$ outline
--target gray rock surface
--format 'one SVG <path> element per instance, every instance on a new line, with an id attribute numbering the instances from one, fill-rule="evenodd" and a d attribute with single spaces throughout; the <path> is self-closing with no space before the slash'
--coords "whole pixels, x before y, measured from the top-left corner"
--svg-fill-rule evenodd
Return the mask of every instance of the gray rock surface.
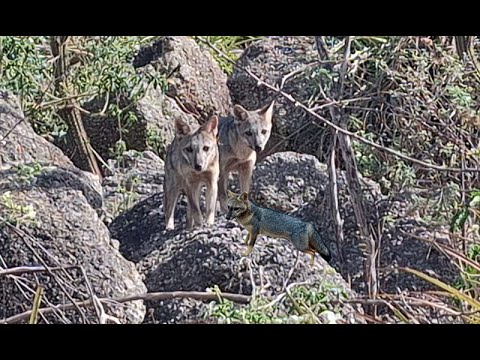
<path id="1" fill-rule="evenodd" d="M 111 240 L 107 227 L 101 222 L 92 206 L 99 206 L 96 197 L 80 178 L 76 179 L 74 173 L 52 167 L 42 169 L 28 179 L 20 179 L 17 168 L 10 165 L 0 167 L 0 267 L 5 268 L 24 266 L 36 266 L 46 264 L 51 267 L 78 267 L 52 271 L 55 276 L 46 273 L 24 274 L 20 277 L 10 276 L 0 276 L 0 318 L 5 318 L 31 309 L 34 289 L 37 283 L 45 288 L 42 307 L 66 303 L 73 299 L 78 301 L 91 299 L 90 287 L 93 294 L 99 298 L 114 298 L 144 293 L 146 288 L 133 264 L 120 255 L 117 242 Z M 146 312 L 142 300 L 119 305 L 111 304 L 103 304 L 106 314 L 116 317 L 122 323 L 141 323 Z M 66 311 L 63 315 L 50 314 L 40 318 L 40 322 L 61 323 L 98 323 L 98 316 L 93 307 L 82 309 L 82 314 L 77 310 Z M 86 277 L 78 268 L 83 267 Z"/>
<path id="2" fill-rule="evenodd" d="M 179 101 L 184 106 L 199 116 L 201 124 L 213 115 L 231 115 L 232 105 L 228 88 L 226 84 L 227 78 L 207 49 L 201 48 L 192 38 L 184 36 L 165 36 L 154 43 L 141 49 L 134 60 L 133 65 L 138 68 L 151 63 L 157 71 L 168 76 L 168 86 L 167 95 Z"/>
<path id="3" fill-rule="evenodd" d="M 319 78 L 311 72 L 318 66 L 318 56 L 314 37 L 300 36 L 272 36 L 260 40 L 252 44 L 245 50 L 237 61 L 237 66 L 227 82 L 231 95 L 233 103 L 240 104 L 249 110 L 256 109 L 269 103 L 275 94 L 272 90 L 260 85 L 244 71 L 240 67 L 246 68 L 266 82 L 273 85 L 278 86 L 286 75 L 298 70 L 305 69 L 286 81 L 283 90 L 304 104 L 308 104 L 319 91 Z M 272 135 L 265 150 L 260 154 L 259 160 L 274 152 L 288 151 L 317 155 L 321 159 L 323 149 L 319 147 L 322 137 L 323 125 L 316 123 L 313 117 L 307 114 L 300 108 L 294 106 L 281 96 L 278 96 L 274 110 Z M 319 113 L 325 116 L 330 115 Z"/>
<path id="4" fill-rule="evenodd" d="M 8 162 L 32 162 L 37 161 L 43 163 L 47 163 L 64 166 L 71 166 L 72 162 L 60 150 L 45 139 L 34 132 L 31 126 L 25 118 L 21 108 L 17 97 L 6 91 L 0 90 L 0 166 Z"/>
<path id="5" fill-rule="evenodd" d="M 104 221 L 109 223 L 117 216 L 131 208 L 137 203 L 156 193 L 163 192 L 164 166 L 164 161 L 151 151 L 139 152 L 131 150 L 125 152 L 119 157 L 108 160 L 109 172 L 103 180 L 104 200 L 104 208 L 106 215 Z"/>

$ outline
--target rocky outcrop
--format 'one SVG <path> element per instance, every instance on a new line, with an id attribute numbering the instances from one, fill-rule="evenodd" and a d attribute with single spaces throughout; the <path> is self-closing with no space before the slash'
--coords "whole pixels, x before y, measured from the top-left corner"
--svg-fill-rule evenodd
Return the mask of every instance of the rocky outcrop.
<path id="1" fill-rule="evenodd" d="M 60 150 L 45 139 L 34 132 L 31 126 L 24 116 L 17 97 L 6 91 L 0 90 L 0 166 L 8 162 L 35 162 L 48 163 L 63 166 L 71 166 L 72 162 Z"/>
<path id="2" fill-rule="evenodd" d="M 192 38 L 184 36 L 165 36 L 154 43 L 141 49 L 133 62 L 134 67 L 139 68 L 150 64 L 160 73 L 168 76 L 168 88 L 166 94 L 179 102 L 190 111 L 198 115 L 201 124 L 213 115 L 230 115 L 232 110 L 232 105 L 228 88 L 226 84 L 228 78 L 207 50 L 200 47 Z"/>
<path id="3" fill-rule="evenodd" d="M 116 218 L 110 226 L 111 235 L 119 240 L 122 253 L 125 257 L 137 263 L 137 267 L 144 276 L 149 292 L 182 290 L 187 291 L 203 291 L 218 286 L 221 291 L 245 294 L 250 295 L 254 287 L 261 294 L 271 297 L 280 293 L 292 282 L 306 282 L 317 286 L 324 283 L 328 283 L 339 292 L 345 293 L 351 296 L 352 292 L 339 274 L 318 257 L 314 268 L 309 267 L 309 257 L 297 253 L 287 241 L 264 238 L 258 241 L 254 251 L 248 258 L 241 257 L 245 247 L 243 241 L 247 232 L 233 221 L 226 221 L 223 217 L 217 219 L 215 225 L 196 229 L 189 232 L 183 231 L 184 223 L 174 231 L 165 231 L 162 203 L 163 194 L 159 193 L 137 204 L 130 210 Z M 191 299 L 158 302 L 147 304 L 150 308 L 146 322 L 174 323 L 183 322 L 192 319 L 200 319 L 208 315 L 206 303 Z M 354 316 L 354 307 L 346 305 L 339 310 L 340 316 L 345 322 L 356 322 L 360 321 Z M 181 202 L 176 213 L 177 218 L 185 219 L 185 204 Z"/>
<path id="4" fill-rule="evenodd" d="M 365 293 L 364 276 L 364 257 L 360 245 L 357 226 L 343 171 L 338 174 L 338 193 L 345 237 L 344 250 L 345 264 L 340 264 L 334 229 L 334 225 L 330 211 L 327 167 L 312 156 L 290 152 L 273 154 L 257 164 L 254 172 L 250 197 L 259 204 L 290 213 L 315 224 L 334 252 L 333 266 L 345 279 L 349 279 L 355 292 Z M 176 218 L 177 232 L 165 233 L 163 225 L 163 189 L 158 186 L 159 193 L 134 206 L 131 210 L 114 220 L 110 227 L 114 237 L 120 241 L 122 253 L 129 259 L 137 263 L 147 275 L 159 266 L 169 274 L 165 280 L 157 273 L 152 279 L 160 281 L 158 287 L 146 278 L 147 285 L 154 289 L 169 288 L 167 282 L 172 281 L 184 290 L 198 282 L 202 288 L 217 282 L 229 289 L 247 289 L 237 278 L 232 285 L 206 270 L 210 265 L 205 263 L 206 268 L 193 272 L 191 276 L 175 282 L 172 270 L 165 270 L 165 263 L 176 252 L 183 253 L 182 258 L 192 256 L 190 260 L 184 260 L 188 265 L 182 265 L 179 254 L 171 264 L 172 268 L 193 265 L 199 253 L 209 252 L 207 244 L 212 244 L 213 252 L 221 254 L 222 262 L 233 255 L 232 265 L 240 259 L 239 254 L 243 249 L 239 233 L 246 234 L 233 223 L 226 222 L 222 216 L 216 219 L 215 227 L 202 229 L 187 235 L 183 233 L 185 214 L 185 203 L 182 198 L 177 207 Z M 379 278 L 383 291 L 395 293 L 400 289 L 407 291 L 432 290 L 432 286 L 420 279 L 402 272 L 392 271 L 392 265 L 411 267 L 432 274 L 445 281 L 452 281 L 459 274 L 446 256 L 419 238 L 428 238 L 445 243 L 446 239 L 438 234 L 421 220 L 407 216 L 406 211 L 409 204 L 404 201 L 391 201 L 381 194 L 378 184 L 362 177 L 369 223 L 381 232 Z M 288 253 L 291 245 L 286 242 L 262 237 L 254 252 L 260 257 L 253 262 L 266 264 L 270 261 L 276 262 L 277 271 L 290 267 L 291 257 Z M 231 190 L 238 191 L 238 184 L 235 178 L 231 183 Z M 209 285 L 207 280 L 198 278 L 202 274 L 213 279 Z M 272 260 L 274 253 L 286 259 Z M 163 176 L 159 170 L 157 180 Z M 163 314 L 161 319 L 167 319 L 167 314 Z M 271 245 L 272 253 L 267 255 Z M 286 274 L 278 274 L 279 279 Z M 197 239 L 199 248 L 195 248 Z"/>
<path id="5" fill-rule="evenodd" d="M 80 178 L 76 178 L 74 173 L 53 167 L 39 168 L 27 178 L 20 177 L 18 167 L 7 165 L 0 168 L 0 242 L 1 268 L 8 268 L 31 266 L 49 266 L 50 272 L 29 273 L 18 276 L 0 276 L 0 318 L 6 318 L 32 309 L 33 293 L 38 285 L 44 288 L 42 307 L 92 299 L 93 295 L 99 298 L 119 298 L 130 295 L 145 293 L 147 290 L 133 264 L 122 257 L 118 251 L 118 244 L 111 239 L 107 227 L 101 222 L 92 206 L 98 207 L 97 198 Z M 48 314 L 39 318 L 39 322 L 62 323 L 98 323 L 101 309 L 92 307 L 84 308 Z M 103 308 L 106 314 L 116 318 L 120 323 L 138 323 L 143 321 L 145 309 L 141 301 L 122 304 L 103 303 Z M 25 167 L 31 164 L 21 164 Z"/>
<path id="6" fill-rule="evenodd" d="M 314 94 L 318 94 L 318 76 L 312 73 L 313 65 L 318 64 L 318 56 L 314 37 L 299 36 L 283 37 L 265 37 L 248 47 L 237 61 L 237 65 L 228 80 L 228 84 L 233 102 L 240 104 L 249 110 L 256 109 L 269 103 L 274 96 L 275 92 L 261 85 L 240 68 L 246 68 L 266 82 L 278 87 L 285 76 L 295 71 L 301 72 L 286 81 L 283 90 L 291 95 L 301 103 L 307 104 Z M 315 122 L 313 117 L 300 108 L 294 106 L 281 96 L 278 96 L 274 110 L 272 134 L 266 148 L 259 156 L 260 160 L 273 152 L 290 151 L 315 155 L 321 155 L 322 151 L 318 146 L 321 142 L 323 125 Z"/>
<path id="7" fill-rule="evenodd" d="M 120 156 L 114 159 L 108 160 L 109 170 L 108 175 L 103 179 L 104 202 L 104 208 L 106 215 L 104 220 L 108 225 L 115 217 L 128 210 L 137 203 L 157 193 L 163 192 L 164 168 L 164 161 L 151 151 L 139 152 L 130 150 L 125 152 Z"/>

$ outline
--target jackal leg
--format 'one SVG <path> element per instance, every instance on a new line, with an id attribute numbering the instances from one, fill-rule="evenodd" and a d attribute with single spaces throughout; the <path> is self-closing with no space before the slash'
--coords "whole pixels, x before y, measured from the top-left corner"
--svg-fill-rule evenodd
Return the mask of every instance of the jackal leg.
<path id="1" fill-rule="evenodd" d="M 239 166 L 238 171 L 239 176 L 240 190 L 242 193 L 245 192 L 249 192 L 253 170 L 255 162 L 253 161 L 249 161 Z"/>
<path id="2" fill-rule="evenodd" d="M 218 183 L 217 178 L 214 178 L 210 184 L 207 184 L 206 199 L 206 222 L 209 226 L 214 224 L 216 208 L 218 189 Z"/>
<path id="3" fill-rule="evenodd" d="M 174 212 L 175 208 L 180 192 L 174 185 L 171 180 L 166 180 L 165 183 L 163 206 L 165 221 L 165 226 L 166 230 L 174 230 Z"/>
<path id="4" fill-rule="evenodd" d="M 218 198 L 220 206 L 219 209 L 219 214 L 223 214 L 227 212 L 227 208 L 226 203 L 227 198 L 228 178 L 229 176 L 228 171 L 224 170 L 225 171 L 221 171 L 218 182 Z"/>
<path id="5" fill-rule="evenodd" d="M 201 187 L 199 183 L 195 183 L 190 185 L 191 187 L 186 191 L 187 193 L 188 206 L 187 209 L 187 224 L 186 226 L 187 230 L 191 230 L 195 226 L 201 226 L 203 222 L 203 218 L 201 212 L 199 203 L 200 197 L 200 191 Z"/>

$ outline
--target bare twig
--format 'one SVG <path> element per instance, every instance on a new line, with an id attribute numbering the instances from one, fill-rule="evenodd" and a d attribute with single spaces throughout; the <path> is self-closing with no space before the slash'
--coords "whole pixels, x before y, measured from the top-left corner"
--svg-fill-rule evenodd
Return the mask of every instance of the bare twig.
<path id="1" fill-rule="evenodd" d="M 24 266 L 5 269 L 0 270 L 0 276 L 16 275 L 20 275 L 28 273 L 47 272 L 48 270 L 53 271 L 69 269 L 73 268 L 77 268 L 78 267 L 74 265 L 72 266 L 60 267 L 56 267 L 48 269 L 42 266 Z"/>
<path id="2" fill-rule="evenodd" d="M 338 131 L 339 133 L 350 136 L 359 141 L 374 148 L 394 156 L 429 169 L 433 169 L 438 171 L 453 172 L 473 172 L 475 173 L 480 172 L 480 168 L 459 168 L 447 167 L 425 162 L 421 160 L 411 157 L 393 149 L 388 148 L 366 139 L 335 124 L 318 114 L 310 108 L 304 105 L 289 94 L 284 92 L 280 88 L 265 82 L 261 78 L 254 74 L 249 70 L 241 66 L 227 56 L 220 50 L 216 48 L 213 44 L 207 43 L 213 50 L 240 69 L 257 81 L 257 85 L 262 85 L 276 92 L 292 103 L 295 107 L 299 107 L 317 119 L 322 123 Z M 322 61 L 322 63 L 330 63 L 327 61 Z"/>
<path id="3" fill-rule="evenodd" d="M 123 303 L 140 300 L 147 301 L 157 301 L 170 300 L 180 298 L 188 298 L 206 301 L 218 301 L 218 293 L 200 292 L 177 291 L 175 292 L 163 292 L 149 293 L 112 299 L 104 298 L 99 299 L 100 302 L 110 302 Z M 78 307 L 89 307 L 93 305 L 93 301 L 91 300 L 82 301 L 68 304 L 59 305 L 55 307 L 40 308 L 39 312 L 43 314 L 51 313 L 56 310 L 71 310 Z M 221 297 L 234 302 L 245 304 L 250 302 L 251 298 L 250 296 L 239 294 L 225 293 L 221 292 Z M 28 319 L 32 311 L 31 310 L 12 316 L 6 319 L 0 320 L 0 324 L 8 324 L 17 323 L 23 320 Z"/>

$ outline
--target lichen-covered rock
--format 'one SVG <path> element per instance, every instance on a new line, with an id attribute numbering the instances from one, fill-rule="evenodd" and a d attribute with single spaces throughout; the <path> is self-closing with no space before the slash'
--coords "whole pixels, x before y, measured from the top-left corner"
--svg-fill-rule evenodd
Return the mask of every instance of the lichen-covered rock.
<path id="1" fill-rule="evenodd" d="M 125 152 L 119 157 L 108 160 L 109 172 L 103 180 L 104 202 L 104 208 L 106 215 L 104 221 L 108 224 L 118 215 L 134 206 L 135 204 L 156 193 L 163 192 L 164 168 L 164 161 L 151 151 L 139 152 L 130 150 Z"/>
<path id="2" fill-rule="evenodd" d="M 218 219 L 214 226 L 198 228 L 188 232 L 184 231 L 184 223 L 175 231 L 165 231 L 163 211 L 159 205 L 163 201 L 161 193 L 148 198 L 114 220 L 110 227 L 111 235 L 120 241 L 120 248 L 125 257 L 137 263 L 137 268 L 143 275 L 149 292 L 182 290 L 187 291 L 204 291 L 217 285 L 221 291 L 251 295 L 253 289 L 252 282 L 259 293 L 271 298 L 281 293 L 289 283 L 306 281 L 311 284 L 329 283 L 337 291 L 352 295 L 351 290 L 338 273 L 318 257 L 314 268 L 309 267 L 310 258 L 303 254 L 298 254 L 291 244 L 284 240 L 265 238 L 259 239 L 253 253 L 247 258 L 242 257 L 242 252 L 246 250 L 243 241 L 247 232 L 233 221 L 226 221 L 223 217 Z M 207 305 L 199 301 L 190 299 L 175 300 L 147 303 L 150 308 L 150 314 L 146 317 L 146 322 L 183 322 L 193 318 L 201 318 L 207 315 Z M 339 311 L 343 320 L 347 322 L 356 322 L 354 307 L 345 304 Z M 185 205 L 180 203 L 176 214 L 181 218 L 185 218 Z M 295 269 L 289 274 L 296 262 Z"/>
<path id="3" fill-rule="evenodd" d="M 227 78 L 225 74 L 208 51 L 200 47 L 192 38 L 184 36 L 164 36 L 154 43 L 141 49 L 134 60 L 133 65 L 138 68 L 151 63 L 157 71 L 168 76 L 168 86 L 167 95 L 173 98 L 177 98 L 189 110 L 199 115 L 199 120 L 201 124 L 213 115 L 230 115 L 232 110 L 232 105 L 228 88 L 226 84 Z"/>
<path id="4" fill-rule="evenodd" d="M 233 102 L 240 104 L 249 110 L 256 109 L 269 103 L 276 93 L 262 85 L 258 85 L 256 80 L 240 68 L 246 68 L 266 82 L 275 86 L 279 86 L 283 78 L 290 73 L 303 69 L 300 73 L 286 81 L 283 90 L 291 95 L 300 102 L 306 104 L 318 91 L 318 78 L 312 75 L 313 65 L 317 66 L 319 57 L 317 51 L 314 37 L 300 36 L 265 37 L 253 43 L 245 50 L 237 61 L 237 65 L 227 82 Z M 318 146 L 322 137 L 323 125 L 316 123 L 314 118 L 299 107 L 296 107 L 283 97 L 278 96 L 274 110 L 272 135 L 265 150 L 259 155 L 259 160 L 274 152 L 279 152 L 287 150 L 314 155 L 321 155 L 322 150 Z"/>
<path id="5" fill-rule="evenodd" d="M 361 293 L 366 291 L 364 281 L 364 258 L 359 246 L 361 242 L 344 172 L 339 172 L 337 176 L 338 197 L 343 224 L 344 238 L 343 250 L 346 262 L 342 267 L 339 261 L 334 223 L 330 208 L 330 194 L 328 184 L 329 179 L 327 166 L 321 163 L 314 156 L 289 152 L 282 152 L 269 156 L 257 164 L 253 176 L 251 198 L 259 204 L 291 213 L 315 224 L 335 252 L 332 264 L 347 279 L 351 279 L 353 289 Z M 450 283 L 454 281 L 459 274 L 448 258 L 434 247 L 417 237 L 424 238 L 448 244 L 448 237 L 437 233 L 443 230 L 446 234 L 446 229 L 434 229 L 421 220 L 407 216 L 406 212 L 408 205 L 405 201 L 391 200 L 382 195 L 378 184 L 368 179 L 361 178 L 364 192 L 366 215 L 370 225 L 380 230 L 380 245 L 379 280 L 383 291 L 394 293 L 399 289 L 418 291 L 432 289 L 432 286 L 419 278 L 405 273 L 392 271 L 392 266 L 411 267 L 429 273 L 434 273 L 441 279 Z"/>
<path id="6" fill-rule="evenodd" d="M 17 276 L 0 276 L 0 318 L 6 318 L 32 309 L 33 293 L 38 285 L 45 288 L 42 307 L 91 299 L 93 295 L 100 298 L 116 298 L 145 293 L 146 288 L 133 264 L 122 257 L 118 250 L 118 243 L 111 239 L 108 229 L 100 220 L 93 207 L 102 206 L 98 202 L 98 194 L 87 186 L 84 181 L 72 172 L 52 167 L 41 169 L 27 177 L 19 175 L 19 169 L 9 164 L 0 168 L 0 267 L 7 268 L 26 266 L 50 266 L 52 274 L 45 272 L 33 273 Z M 98 323 L 101 309 L 92 307 L 88 307 L 40 316 L 38 322 L 63 323 Z M 122 323 L 139 323 L 144 320 L 145 308 L 141 300 L 122 304 L 102 303 L 105 313 L 116 318 Z"/>
<path id="7" fill-rule="evenodd" d="M 63 154 L 62 151 L 50 143 L 42 137 L 36 134 L 29 123 L 25 118 L 20 106 L 17 97 L 8 92 L 0 90 L 0 166 L 8 162 L 34 162 L 49 163 L 64 166 L 71 166 L 72 164 L 68 157 Z"/>

